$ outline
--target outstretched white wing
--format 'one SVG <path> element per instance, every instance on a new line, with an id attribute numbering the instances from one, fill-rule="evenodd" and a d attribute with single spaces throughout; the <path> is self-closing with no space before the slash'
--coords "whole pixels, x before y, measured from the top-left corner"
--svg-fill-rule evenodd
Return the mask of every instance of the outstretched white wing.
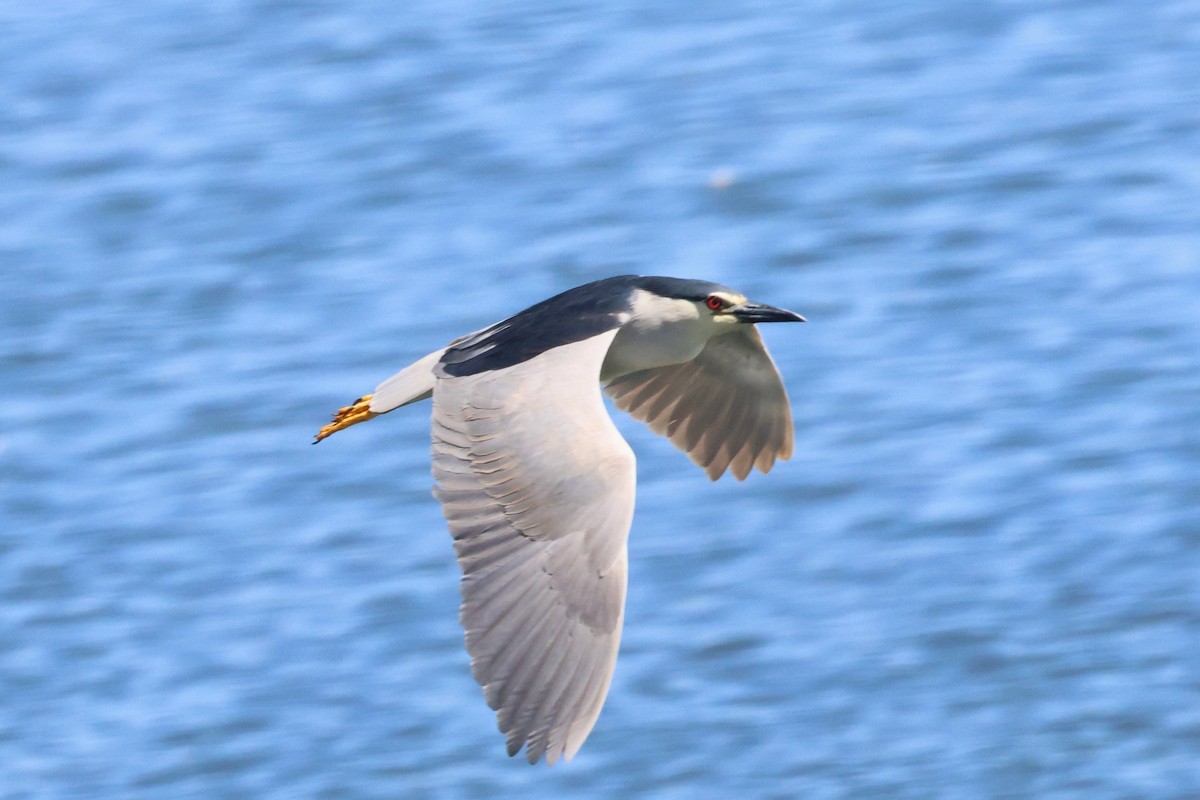
<path id="1" fill-rule="evenodd" d="M 510 756 L 525 745 L 527 760 L 571 758 L 592 730 L 609 688 L 621 633 L 626 584 L 626 542 L 632 518 L 635 490 L 635 457 L 608 417 L 597 383 L 601 365 L 616 329 L 554 349 L 505 369 L 455 377 L 437 368 L 432 424 L 434 489 L 450 528 L 463 575 L 461 616 L 474 674 L 507 737 Z"/>
<path id="2" fill-rule="evenodd" d="M 698 356 L 686 363 L 638 371 L 612 380 L 604 387 L 618 406 L 668 438 L 716 481 L 728 467 L 739 481 L 746 477 L 753 466 L 766 473 L 777 459 L 787 460 L 793 453 L 793 426 L 789 402 L 782 380 L 755 326 L 743 323 L 727 334 L 711 338 Z"/>

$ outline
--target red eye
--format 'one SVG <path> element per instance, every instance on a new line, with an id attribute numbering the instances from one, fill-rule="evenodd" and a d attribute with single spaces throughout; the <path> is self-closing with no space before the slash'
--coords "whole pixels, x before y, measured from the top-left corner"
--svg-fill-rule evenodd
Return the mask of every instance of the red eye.
<path id="1" fill-rule="evenodd" d="M 724 307 L 724 302 L 718 295 L 710 295 L 705 302 L 706 306 L 711 310 L 716 311 Z"/>

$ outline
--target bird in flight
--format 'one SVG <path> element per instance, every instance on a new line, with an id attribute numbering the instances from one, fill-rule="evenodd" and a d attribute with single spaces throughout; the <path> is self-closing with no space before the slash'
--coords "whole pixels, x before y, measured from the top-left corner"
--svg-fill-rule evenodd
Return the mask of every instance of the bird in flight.
<path id="1" fill-rule="evenodd" d="M 786 390 L 755 323 L 805 321 L 799 314 L 755 302 L 718 283 L 665 277 L 617 276 L 575 287 L 424 356 L 339 412 L 316 436 L 315 443 L 342 429 L 409 404 L 431 398 L 434 493 L 447 521 L 462 574 L 460 616 L 473 669 L 513 756 L 524 746 L 528 761 L 571 759 L 591 732 L 609 690 L 622 628 L 627 572 L 627 544 L 635 498 L 635 457 L 606 412 L 599 386 L 623 409 L 678 446 L 715 481 L 728 469 L 739 480 L 793 454 L 793 424 Z"/>

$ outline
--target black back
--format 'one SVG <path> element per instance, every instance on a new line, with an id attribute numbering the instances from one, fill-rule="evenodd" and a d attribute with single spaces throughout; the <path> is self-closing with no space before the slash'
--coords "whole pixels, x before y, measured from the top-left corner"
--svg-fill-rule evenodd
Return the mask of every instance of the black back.
<path id="1" fill-rule="evenodd" d="M 729 289 L 714 283 L 665 277 L 623 275 L 604 279 L 573 288 L 534 305 L 505 320 L 456 342 L 448 348 L 439 363 L 446 374 L 458 377 L 514 366 L 555 347 L 584 340 L 620 326 L 620 314 L 630 311 L 630 296 L 637 287 L 662 296 L 701 300 L 713 291 Z"/>

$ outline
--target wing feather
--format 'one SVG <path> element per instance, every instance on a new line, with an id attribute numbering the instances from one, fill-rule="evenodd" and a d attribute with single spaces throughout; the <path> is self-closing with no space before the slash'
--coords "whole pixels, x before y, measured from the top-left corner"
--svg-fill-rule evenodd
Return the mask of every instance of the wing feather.
<path id="1" fill-rule="evenodd" d="M 754 405 L 749 403 L 735 403 L 719 410 L 716 422 L 708 437 L 711 454 L 708 460 L 711 469 L 722 472 L 728 468 L 737 452 L 745 445 L 747 437 L 746 418 L 754 415 Z M 738 476 L 735 470 L 734 474 L 739 480 L 744 479 L 745 475 Z"/>
<path id="2" fill-rule="evenodd" d="M 689 362 L 634 372 L 611 380 L 604 388 L 618 406 L 646 424 L 655 432 L 666 436 L 716 481 L 728 468 L 738 480 L 744 479 L 752 467 L 768 473 L 775 461 L 788 459 L 793 453 L 793 425 L 788 397 L 779 373 L 754 325 L 738 325 L 732 332 L 712 338 L 698 356 Z"/>
<path id="3" fill-rule="evenodd" d="M 610 421 L 595 382 L 615 330 L 547 351 L 506 369 L 455 376 L 438 371 L 433 396 L 433 457 L 437 496 L 449 525 L 463 576 L 461 616 L 474 674 L 507 739 L 510 755 L 523 747 L 530 762 L 571 757 L 591 732 L 610 683 L 621 632 L 626 581 L 626 544 L 635 494 L 633 454 Z"/>

